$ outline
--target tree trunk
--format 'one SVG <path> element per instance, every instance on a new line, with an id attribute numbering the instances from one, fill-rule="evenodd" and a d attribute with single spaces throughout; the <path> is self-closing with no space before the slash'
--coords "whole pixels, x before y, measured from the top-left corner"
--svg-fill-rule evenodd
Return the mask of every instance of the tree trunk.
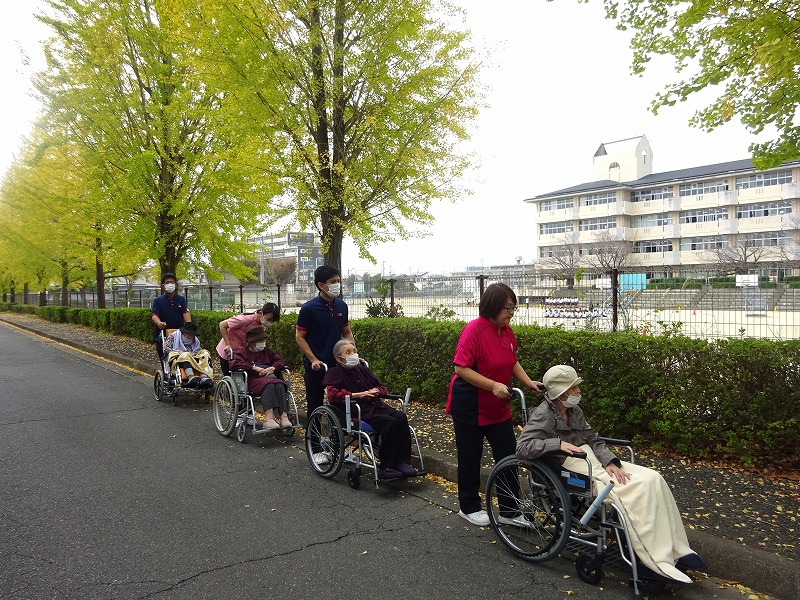
<path id="1" fill-rule="evenodd" d="M 337 233 L 329 232 L 329 244 L 324 256 L 326 266 L 327 265 L 333 266 L 341 272 L 342 270 L 342 254 L 343 236 L 341 232 Z"/>
<path id="2" fill-rule="evenodd" d="M 69 278 L 68 273 L 65 268 L 63 268 L 61 278 L 61 306 L 69 306 Z"/>
<path id="3" fill-rule="evenodd" d="M 106 309 L 105 288 L 105 276 L 102 262 L 96 256 L 96 270 L 97 308 Z"/>

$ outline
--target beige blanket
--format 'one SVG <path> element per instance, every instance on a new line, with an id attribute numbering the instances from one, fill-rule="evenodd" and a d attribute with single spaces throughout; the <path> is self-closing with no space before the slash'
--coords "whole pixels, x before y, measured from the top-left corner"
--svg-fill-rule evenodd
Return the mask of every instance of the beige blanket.
<path id="1" fill-rule="evenodd" d="M 677 559 L 693 552 L 690 548 L 677 505 L 667 484 L 658 472 L 648 468 L 622 461 L 623 470 L 631 473 L 631 478 L 626 485 L 615 484 L 608 498 L 623 513 L 629 524 L 629 537 L 633 550 L 645 566 L 666 577 L 686 583 L 692 583 L 691 579 L 674 566 Z M 603 488 L 611 479 L 587 444 L 582 447 L 592 464 L 592 478 Z M 566 469 L 587 474 L 586 460 L 568 457 L 563 464 Z"/>
<path id="2" fill-rule="evenodd" d="M 196 353 L 171 351 L 167 357 L 170 371 L 174 371 L 176 363 L 187 363 L 192 369 L 196 371 L 197 375 L 204 374 L 210 377 L 214 375 L 213 369 L 210 363 L 210 355 L 207 350 L 202 349 Z"/>

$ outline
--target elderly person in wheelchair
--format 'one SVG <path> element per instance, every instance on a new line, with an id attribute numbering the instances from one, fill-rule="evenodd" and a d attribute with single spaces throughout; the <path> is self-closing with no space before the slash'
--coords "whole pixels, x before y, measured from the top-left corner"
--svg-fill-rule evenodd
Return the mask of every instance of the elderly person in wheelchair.
<path id="1" fill-rule="evenodd" d="M 264 411 L 263 429 L 270 430 L 275 430 L 283 428 L 291 428 L 292 424 L 288 416 L 288 383 L 278 375 L 286 367 L 283 359 L 266 345 L 267 333 L 265 326 L 257 325 L 246 332 L 246 344 L 244 348 L 234 350 L 233 357 L 229 362 L 231 370 L 239 370 L 247 372 L 248 391 L 255 397 L 260 396 Z"/>
<path id="2" fill-rule="evenodd" d="M 170 372 L 180 372 L 180 383 L 188 387 L 207 389 L 213 386 L 213 369 L 210 364 L 210 355 L 208 351 L 202 349 L 197 333 L 197 326 L 191 322 L 186 322 L 181 327 L 170 334 L 164 344 L 164 349 L 167 354 L 167 361 Z"/>
<path id="3" fill-rule="evenodd" d="M 567 365 L 555 365 L 544 374 L 543 383 L 546 389 L 545 398 L 539 406 L 533 410 L 517 442 L 516 457 L 527 460 L 534 460 L 551 453 L 563 453 L 558 457 L 565 469 L 586 474 L 587 462 L 571 455 L 585 453 L 591 465 L 591 475 L 600 488 L 613 479 L 615 483 L 608 497 L 617 509 L 626 515 L 630 527 L 629 540 L 640 563 L 655 574 L 655 579 L 687 583 L 693 582 L 683 571 L 705 569 L 704 563 L 690 547 L 675 500 L 667 484 L 659 473 L 651 469 L 619 460 L 609 449 L 587 422 L 579 405 L 581 379 L 573 368 Z"/>
<path id="4" fill-rule="evenodd" d="M 333 352 L 337 365 L 326 372 L 323 381 L 329 403 L 335 407 L 344 408 L 346 395 L 360 407 L 361 420 L 367 423 L 379 433 L 381 438 L 379 479 L 385 480 L 416 476 L 418 472 L 411 464 L 411 437 L 406 414 L 387 405 L 381 398 L 387 394 L 386 387 L 359 358 L 355 345 L 351 340 L 342 339 L 334 345 Z"/>

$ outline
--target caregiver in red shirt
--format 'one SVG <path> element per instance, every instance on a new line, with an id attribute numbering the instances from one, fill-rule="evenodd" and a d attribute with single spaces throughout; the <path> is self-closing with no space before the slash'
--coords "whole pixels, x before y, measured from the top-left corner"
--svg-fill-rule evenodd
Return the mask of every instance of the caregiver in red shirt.
<path id="1" fill-rule="evenodd" d="M 455 372 L 450 384 L 446 412 L 452 416 L 457 450 L 459 515 L 471 523 L 480 526 L 489 526 L 489 515 L 482 509 L 479 494 L 481 461 L 485 437 L 490 444 L 495 462 L 515 453 L 516 443 L 509 402 L 511 395 L 508 385 L 513 377 L 527 388 L 538 393 L 544 390 L 542 383 L 531 379 L 517 360 L 517 342 L 509 323 L 516 309 L 517 299 L 512 289 L 503 283 L 493 283 L 486 288 L 479 302 L 479 318 L 468 323 L 461 332 L 453 361 Z"/>

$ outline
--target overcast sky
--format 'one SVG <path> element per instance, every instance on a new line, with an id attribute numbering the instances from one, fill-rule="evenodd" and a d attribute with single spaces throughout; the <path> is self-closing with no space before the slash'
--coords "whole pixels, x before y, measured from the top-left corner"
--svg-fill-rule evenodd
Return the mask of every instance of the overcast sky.
<path id="1" fill-rule="evenodd" d="M 604 19 L 600 1 L 580 5 L 574 0 L 499 0 L 453 0 L 468 11 L 466 25 L 473 33 L 475 45 L 491 50 L 491 59 L 483 78 L 489 88 L 487 108 L 475 124 L 473 138 L 464 149 L 475 153 L 479 165 L 466 182 L 473 194 L 455 205 L 439 205 L 433 210 L 437 220 L 428 238 L 373 247 L 377 265 L 358 259 L 351 242 L 345 241 L 342 271 L 398 273 L 445 272 L 476 266 L 514 263 L 517 256 L 529 264 L 534 259 L 533 234 L 535 223 L 534 208 L 523 199 L 592 180 L 592 156 L 601 143 L 647 134 L 652 148 L 654 171 L 659 172 L 750 157 L 746 148 L 754 140 L 737 121 L 710 133 L 688 127 L 691 113 L 702 106 L 701 97 L 662 111 L 657 117 L 647 109 L 655 93 L 677 77 L 667 60 L 658 62 L 644 78 L 630 76 L 629 36 Z M 41 42 L 46 32 L 32 17 L 40 0 L 6 2 L 0 28 L 3 92 L 0 103 L 0 172 L 5 172 L 39 108 L 29 95 L 31 73 L 43 64 Z M 21 49 L 30 57 L 30 64 L 23 64 Z"/>

